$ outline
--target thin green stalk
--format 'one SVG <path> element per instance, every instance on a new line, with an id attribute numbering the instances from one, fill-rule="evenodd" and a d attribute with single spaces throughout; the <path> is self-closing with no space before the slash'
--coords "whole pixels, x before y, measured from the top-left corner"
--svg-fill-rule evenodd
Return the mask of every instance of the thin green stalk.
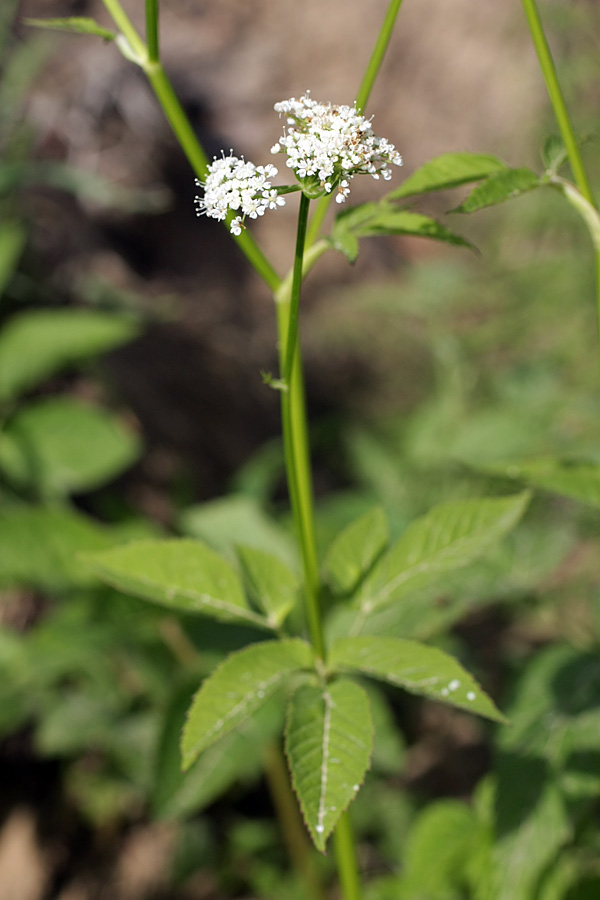
<path id="1" fill-rule="evenodd" d="M 148 53 L 148 58 L 150 63 L 156 63 L 159 59 L 159 29 L 158 0 L 146 0 L 146 38 Z"/>
<path id="2" fill-rule="evenodd" d="M 136 60 L 146 74 L 167 119 L 197 178 L 205 181 L 209 163 L 208 159 L 166 75 L 160 59 L 150 60 L 150 50 L 141 39 L 120 4 L 118 0 L 103 0 L 104 4 L 135 54 Z M 239 236 L 232 236 L 255 270 L 263 279 L 272 291 L 276 291 L 281 284 L 281 280 L 248 231 L 244 229 Z M 158 29 L 158 18 L 156 8 L 150 15 L 150 31 L 154 28 Z M 155 49 L 158 54 L 158 30 L 155 39 Z M 149 7 L 157 0 L 147 0 Z"/>
<path id="3" fill-rule="evenodd" d="M 402 2 L 402 0 L 391 0 L 383 23 L 381 28 L 370 60 L 360 85 L 356 100 L 356 107 L 359 112 L 364 111 L 375 81 L 380 69 L 391 38 Z M 329 206 L 333 198 L 333 192 L 320 199 L 313 214 L 309 227 L 307 237 L 307 243 L 309 247 L 317 239 Z"/>
<path id="4" fill-rule="evenodd" d="M 535 0 L 523 0 L 523 4 L 528 23 L 548 92 L 567 152 L 571 168 L 577 185 L 581 193 L 590 204 L 595 205 L 593 194 L 583 163 L 563 94 L 558 79 L 557 73 L 536 4 Z"/>
<path id="5" fill-rule="evenodd" d="M 291 789 L 289 774 L 279 743 L 271 740 L 265 747 L 263 752 L 265 772 L 271 796 L 281 828 L 282 836 L 295 869 L 301 877 L 304 883 L 308 900 L 325 900 L 324 892 L 314 866 L 314 859 L 296 799 Z"/>
<path id="6" fill-rule="evenodd" d="M 311 638 L 315 651 L 320 658 L 324 657 L 325 649 L 319 605 L 319 570 L 315 534 L 312 482 L 308 445 L 305 402 L 299 341 L 299 306 L 304 267 L 304 255 L 310 199 L 301 194 L 293 272 L 289 302 L 278 302 L 278 325 L 283 388 L 281 392 L 282 421 L 287 478 L 293 515 L 299 542 L 303 568 L 306 611 Z"/>
<path id="7" fill-rule="evenodd" d="M 344 812 L 339 820 L 333 835 L 337 867 L 341 885 L 342 893 L 344 900 L 361 900 L 361 886 L 355 839 L 348 812 Z"/>

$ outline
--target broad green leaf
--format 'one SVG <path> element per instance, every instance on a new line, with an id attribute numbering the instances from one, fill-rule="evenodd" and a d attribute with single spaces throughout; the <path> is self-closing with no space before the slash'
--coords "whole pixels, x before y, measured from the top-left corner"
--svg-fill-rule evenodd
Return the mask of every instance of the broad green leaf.
<path id="1" fill-rule="evenodd" d="M 141 447 L 139 438 L 121 419 L 101 408 L 90 406 L 68 398 L 47 398 L 31 404 L 11 418 L 0 436 L 0 467 L 8 478 L 18 487 L 32 490 L 45 497 L 55 497 L 67 494 L 92 490 L 111 480 L 133 464 L 140 455 Z"/>
<path id="2" fill-rule="evenodd" d="M 388 234 L 403 234 L 434 239 L 458 246 L 471 247 L 469 242 L 428 216 L 395 206 L 385 201 L 370 203 L 342 212 L 335 220 L 331 239 L 334 247 L 347 255 L 351 262 L 356 258 L 353 241 L 348 242 L 348 235 L 357 238 Z"/>
<path id="3" fill-rule="evenodd" d="M 265 628 L 269 627 L 267 620 L 250 609 L 238 576 L 226 560 L 202 543 L 185 539 L 138 541 L 97 554 L 84 556 L 85 561 L 99 577 L 123 591 L 184 613 L 201 614 L 227 622 L 250 623 Z"/>
<path id="4" fill-rule="evenodd" d="M 480 556 L 492 545 L 512 529 L 522 516 L 529 501 L 529 493 L 522 493 L 511 497 L 461 501 L 439 505 L 412 524 L 375 566 L 362 584 L 355 602 L 360 611 L 351 632 L 358 634 L 365 620 L 371 612 L 399 600 L 405 593 L 427 585 L 442 572 L 460 568 Z"/>
<path id="5" fill-rule="evenodd" d="M 290 701 L 286 731 L 286 752 L 290 766 L 294 788 L 299 800 L 304 819 L 316 847 L 324 852 L 327 839 L 342 814 L 358 792 L 369 765 L 373 741 L 373 731 L 368 698 L 363 689 L 351 681 L 339 680 L 323 688 L 307 685 L 300 686 Z"/>
<path id="6" fill-rule="evenodd" d="M 23 584 L 49 591 L 62 590 L 96 581 L 94 577 L 78 558 L 79 552 L 103 550 L 116 542 L 113 536 L 96 522 L 69 508 L 34 506 L 23 506 L 0 509 L 0 587 Z"/>
<path id="7" fill-rule="evenodd" d="M 506 168 L 504 163 L 492 155 L 469 153 L 446 153 L 426 163 L 405 180 L 401 186 L 387 195 L 391 199 L 398 199 L 432 191 L 446 190 L 468 183 L 478 181 L 499 170 Z"/>
<path id="8" fill-rule="evenodd" d="M 325 569 L 328 581 L 336 593 L 349 594 L 356 588 L 360 580 L 369 570 L 375 561 L 387 546 L 389 541 L 389 533 L 386 515 L 382 507 L 375 507 L 343 530 L 330 547 L 325 562 Z"/>
<path id="9" fill-rule="evenodd" d="M 342 638 L 334 643 L 329 654 L 328 664 L 332 670 L 354 670 L 403 688 L 409 692 L 440 701 L 500 722 L 507 721 L 469 673 L 452 657 L 438 649 L 416 642 L 393 637 L 372 636 Z"/>
<path id="10" fill-rule="evenodd" d="M 525 193 L 542 186 L 545 182 L 532 171 L 526 168 L 504 169 L 496 173 L 491 174 L 485 181 L 474 189 L 463 203 L 452 211 L 458 213 L 467 213 L 498 204 L 517 197 Z"/>
<path id="11" fill-rule="evenodd" d="M 96 21 L 91 18 L 83 17 L 67 17 L 65 18 L 53 18 L 49 19 L 41 18 L 25 18 L 23 21 L 25 25 L 38 28 L 90 35 L 101 37 L 104 41 L 113 41 L 117 34 L 99 25 Z"/>
<path id="12" fill-rule="evenodd" d="M 236 783 L 248 781 L 259 776 L 264 767 L 264 744 L 282 733 L 283 713 L 280 698 L 275 696 L 221 739 L 204 751 L 186 773 L 181 773 L 181 755 L 180 748 L 181 732 L 190 700 L 190 691 L 185 690 L 176 698 L 168 713 L 159 744 L 152 803 L 154 815 L 163 819 L 184 819 L 196 814 Z"/>
<path id="13" fill-rule="evenodd" d="M 557 459 L 548 458 L 486 467 L 486 469 L 503 474 L 507 477 L 520 480 L 531 486 L 562 495 L 596 507 L 600 507 L 600 466 L 592 463 L 571 463 Z"/>
<path id="14" fill-rule="evenodd" d="M 313 656 L 310 645 L 299 639 L 285 639 L 254 644 L 230 655 L 203 683 L 193 700 L 182 736 L 183 769 L 188 769 L 201 752 L 226 735 L 257 710 L 291 674 L 312 666 Z"/>
<path id="15" fill-rule="evenodd" d="M 89 310 L 49 310 L 45 309 L 26 312 L 13 316 L 3 328 L 0 334 L 0 402 L 4 402 L 35 386 L 64 367 L 78 363 L 88 358 L 97 356 L 133 339 L 139 332 L 139 324 L 123 317 Z"/>
<path id="16" fill-rule="evenodd" d="M 17 265 L 26 241 L 26 232 L 24 228 L 19 222 L 12 220 L 6 220 L 0 224 L 0 300 Z M 2 366 L 0 360 L 0 402 L 2 399 Z"/>
<path id="17" fill-rule="evenodd" d="M 246 586 L 252 600 L 266 616 L 270 625 L 275 629 L 281 625 L 295 604 L 300 586 L 298 576 L 276 557 L 263 551 L 250 547 L 238 547 L 238 554 Z"/>

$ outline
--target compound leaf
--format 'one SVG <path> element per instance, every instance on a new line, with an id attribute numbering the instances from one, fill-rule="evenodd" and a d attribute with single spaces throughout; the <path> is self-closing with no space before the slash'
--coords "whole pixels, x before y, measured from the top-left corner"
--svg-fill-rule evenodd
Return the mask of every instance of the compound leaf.
<path id="1" fill-rule="evenodd" d="M 428 192 L 454 188 L 467 183 L 478 181 L 499 170 L 506 168 L 504 163 L 492 155 L 468 153 L 446 153 L 426 163 L 405 180 L 401 186 L 387 196 L 391 199 L 398 199 Z"/>
<path id="2" fill-rule="evenodd" d="M 335 591 L 342 594 L 351 593 L 389 543 L 389 534 L 386 516 L 382 507 L 375 507 L 345 528 L 333 542 L 329 549 L 325 562 L 325 569 L 328 581 Z"/>

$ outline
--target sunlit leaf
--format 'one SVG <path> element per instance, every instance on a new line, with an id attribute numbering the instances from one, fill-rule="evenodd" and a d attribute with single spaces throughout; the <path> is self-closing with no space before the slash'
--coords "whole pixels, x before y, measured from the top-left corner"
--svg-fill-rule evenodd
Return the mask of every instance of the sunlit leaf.
<path id="1" fill-rule="evenodd" d="M 473 212 L 480 209 L 499 204 L 507 200 L 512 199 L 540 187 L 545 183 L 533 172 L 525 167 L 516 169 L 504 169 L 496 173 L 491 174 L 485 181 L 474 189 L 465 201 L 452 212 L 463 213 Z"/>
<path id="2" fill-rule="evenodd" d="M 294 789 L 298 797 L 305 821 L 317 849 L 324 851 L 327 839 L 342 814 L 358 791 L 368 768 L 372 750 L 373 732 L 368 697 L 362 688 L 350 681 L 340 680 L 323 688 L 304 684 L 294 694 L 289 705 L 286 733 L 286 751 L 290 766 Z"/>
<path id="3" fill-rule="evenodd" d="M 264 703 L 291 674 L 312 665 L 313 657 L 310 645 L 298 639 L 285 639 L 254 644 L 230 655 L 203 683 L 193 700 L 183 732 L 182 747 L 183 766 L 186 770 L 202 752 L 234 729 Z"/>
<path id="4" fill-rule="evenodd" d="M 267 620 L 249 607 L 240 579 L 228 562 L 204 544 L 186 539 L 138 541 L 97 554 L 85 556 L 85 561 L 99 577 L 123 591 L 184 613 L 200 614 L 228 622 L 248 623 L 268 628 Z"/>
<path id="5" fill-rule="evenodd" d="M 481 180 L 493 172 L 506 168 L 504 163 L 492 155 L 471 153 L 446 153 L 426 163 L 405 180 L 401 186 L 393 191 L 387 196 L 391 199 L 398 199 L 427 192 L 450 189 L 464 184 Z"/>
<path id="6" fill-rule="evenodd" d="M 354 603 L 360 610 L 351 632 L 357 635 L 371 612 L 398 601 L 408 592 L 428 585 L 442 572 L 460 568 L 483 554 L 487 549 L 511 530 L 521 518 L 529 501 L 529 493 L 523 493 L 514 496 L 479 500 L 466 500 L 439 505 L 410 525 L 401 537 L 378 562 L 362 584 Z"/>
<path id="7" fill-rule="evenodd" d="M 376 507 L 345 528 L 334 541 L 329 549 L 325 562 L 325 569 L 328 580 L 334 590 L 339 593 L 351 593 L 356 587 L 361 578 L 367 573 L 375 561 L 386 547 L 389 541 L 389 534 L 386 515 L 382 507 Z"/>
<path id="8" fill-rule="evenodd" d="M 394 637 L 372 636 L 341 638 L 333 644 L 328 659 L 329 666 L 335 671 L 339 669 L 357 671 L 403 688 L 411 693 L 428 697 L 486 717 L 495 721 L 506 721 L 503 716 L 469 673 L 452 657 L 438 649 L 415 641 L 409 641 Z"/>
<path id="9" fill-rule="evenodd" d="M 562 495 L 595 507 L 600 507 L 600 466 L 592 463 L 573 463 L 551 458 L 540 459 L 486 466 L 487 470 L 502 474 L 509 478 L 517 479 L 533 487 Z"/>
<path id="10" fill-rule="evenodd" d="M 246 586 L 251 597 L 260 610 L 265 614 L 270 624 L 275 628 L 279 627 L 294 606 L 300 585 L 298 576 L 276 557 L 263 551 L 248 547 L 238 547 L 238 554 Z"/>

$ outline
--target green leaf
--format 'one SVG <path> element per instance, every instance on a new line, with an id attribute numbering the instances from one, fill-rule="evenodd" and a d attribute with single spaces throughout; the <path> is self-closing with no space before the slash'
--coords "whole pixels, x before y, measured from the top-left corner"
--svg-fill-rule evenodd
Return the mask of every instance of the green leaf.
<path id="1" fill-rule="evenodd" d="M 426 163 L 405 180 L 401 186 L 387 195 L 391 199 L 398 199 L 428 192 L 454 188 L 463 184 L 480 180 L 497 171 L 505 168 L 505 164 L 492 155 L 468 153 L 446 153 Z"/>
<path id="2" fill-rule="evenodd" d="M 358 252 L 352 240 L 348 241 L 348 235 L 357 238 L 387 234 L 404 234 L 429 238 L 460 246 L 471 247 L 470 243 L 430 217 L 406 209 L 398 208 L 384 200 L 377 203 L 371 203 L 350 209 L 338 215 L 335 221 L 331 239 L 334 247 L 347 255 L 351 262 L 355 260 Z"/>
<path id="3" fill-rule="evenodd" d="M 573 463 L 557 459 L 547 458 L 499 465 L 485 466 L 486 470 L 501 473 L 509 478 L 522 481 L 531 486 L 568 497 L 595 507 L 600 507 L 600 466 L 592 463 Z"/>
<path id="4" fill-rule="evenodd" d="M 554 134 L 547 137 L 542 148 L 541 155 L 545 169 L 555 175 L 568 159 L 568 154 L 561 136 Z"/>
<path id="5" fill-rule="evenodd" d="M 31 18 L 27 18 L 23 19 L 24 24 L 29 26 L 38 28 L 90 35 L 101 37 L 104 41 L 113 41 L 117 34 L 99 25 L 95 20 L 85 17 L 67 17 L 65 18 L 53 18 L 49 19 Z"/>
<path id="6" fill-rule="evenodd" d="M 382 507 L 375 507 L 343 530 L 331 545 L 325 560 L 325 569 L 327 580 L 336 593 L 348 594 L 352 592 L 387 546 L 389 541 L 389 533 L 386 515 Z"/>
<path id="7" fill-rule="evenodd" d="M 261 706 L 291 674 L 312 666 L 313 656 L 310 645 L 299 639 L 285 639 L 254 644 L 230 655 L 204 682 L 192 701 L 182 738 L 183 769 L 189 768 L 199 754 L 235 728 Z"/>
<path id="8" fill-rule="evenodd" d="M 525 193 L 544 185 L 544 180 L 539 178 L 535 173 L 525 167 L 516 169 L 504 169 L 499 172 L 491 174 L 482 184 L 476 187 L 465 201 L 452 211 L 458 213 L 468 213 L 501 203 L 509 199 L 515 198 Z"/>
<path id="9" fill-rule="evenodd" d="M 514 496 L 490 499 L 461 501 L 439 505 L 413 523 L 375 566 L 363 583 L 354 603 L 360 609 L 351 633 L 358 634 L 365 620 L 373 611 L 398 601 L 406 593 L 428 585 L 441 573 L 462 567 L 480 556 L 514 527 L 523 514 L 529 501 L 529 494 L 525 492 Z"/>
<path id="10" fill-rule="evenodd" d="M 103 550 L 116 542 L 110 531 L 103 529 L 98 523 L 71 509 L 39 506 L 33 507 L 24 507 L 5 508 L 0 511 L 0 586 L 9 586 L 23 584 L 49 591 L 62 590 L 75 586 L 93 583 L 95 579 L 88 569 L 82 565 L 78 557 L 79 552 Z"/>
<path id="11" fill-rule="evenodd" d="M 123 591 L 184 613 L 200 614 L 228 622 L 251 623 L 263 628 L 270 628 L 267 620 L 249 608 L 239 577 L 227 561 L 202 543 L 185 539 L 145 540 L 114 548 L 102 553 L 84 556 L 84 560 L 99 577 Z"/>
<path id="12" fill-rule="evenodd" d="M 181 772 L 181 756 L 180 749 L 181 731 L 190 702 L 190 690 L 180 691 L 170 707 L 160 739 L 152 801 L 153 814 L 162 819 L 184 819 L 196 814 L 236 783 L 259 777 L 263 767 L 265 742 L 280 735 L 282 730 L 282 709 L 278 697 L 274 697 L 261 708 L 214 744 L 205 750 L 185 774 Z"/>
<path id="13" fill-rule="evenodd" d="M 266 616 L 272 628 L 277 629 L 283 622 L 295 604 L 300 586 L 298 576 L 276 557 L 266 552 L 249 547 L 238 547 L 238 554 L 246 586 L 250 596 Z"/>
<path id="14" fill-rule="evenodd" d="M 8 478 L 18 487 L 36 491 L 40 496 L 51 497 L 92 490 L 113 479 L 136 461 L 142 451 L 139 437 L 121 419 L 101 408 L 89 406 L 68 398 L 46 398 L 26 407 L 9 421 L 0 437 L 0 467 Z"/>
<path id="15" fill-rule="evenodd" d="M 13 316 L 4 327 L 0 336 L 0 402 L 5 402 L 34 387 L 47 378 L 62 369 L 113 349 L 133 339 L 139 332 L 139 324 L 130 319 L 105 313 L 85 310 L 34 310 Z"/>
<path id="16" fill-rule="evenodd" d="M 307 685 L 300 686 L 290 701 L 286 731 L 286 751 L 291 770 L 293 786 L 299 800 L 304 819 L 316 847 L 324 852 L 327 839 L 341 815 L 356 795 L 368 769 L 373 741 L 373 731 L 368 698 L 364 690 L 351 681 L 340 680 L 324 688 Z"/>
<path id="17" fill-rule="evenodd" d="M 436 648 L 417 642 L 392 637 L 374 636 L 341 638 L 334 643 L 329 654 L 328 663 L 332 670 L 354 670 L 403 688 L 411 693 L 437 700 L 499 722 L 507 721 L 473 678 L 455 659 Z"/>

